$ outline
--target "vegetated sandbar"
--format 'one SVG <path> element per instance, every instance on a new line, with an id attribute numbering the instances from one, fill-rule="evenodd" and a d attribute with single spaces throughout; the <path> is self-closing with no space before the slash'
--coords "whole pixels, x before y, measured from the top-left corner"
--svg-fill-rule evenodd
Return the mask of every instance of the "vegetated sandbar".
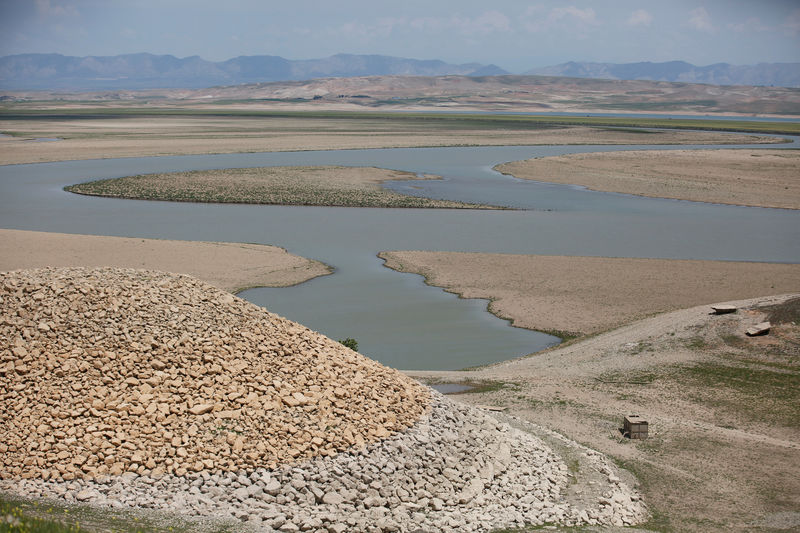
<path id="1" fill-rule="evenodd" d="M 306 166 L 268 167 L 194 171 L 173 173 L 140 175 L 88 182 L 64 188 L 68 191 L 80 194 L 135 199 L 197 202 L 322 206 L 400 208 L 487 208 L 488 206 L 443 200 L 438 200 L 404 195 L 382 188 L 379 183 L 389 180 L 437 179 L 433 176 L 418 176 L 414 173 L 368 167 Z"/>
<path id="2" fill-rule="evenodd" d="M 454 116 L 387 114 L 373 117 L 369 114 L 345 114 L 327 117 L 324 113 L 289 116 L 250 115 L 237 116 L 234 110 L 208 115 L 188 110 L 178 115 L 159 114 L 157 109 L 136 109 L 128 113 L 109 114 L 108 110 L 87 116 L 79 110 L 50 108 L 54 116 L 0 117 L 0 131 L 10 136 L 0 138 L 0 165 L 67 160 L 199 154 L 412 147 L 511 145 L 614 144 L 728 144 L 785 142 L 778 137 L 734 134 L 716 131 L 676 130 L 541 123 L 541 116 L 534 121 L 478 115 Z M 44 137 L 62 139 L 55 142 L 31 142 Z"/>
<path id="3" fill-rule="evenodd" d="M 577 154 L 539 158 L 502 164 L 494 169 L 519 178 L 550 182 L 581 185 L 593 190 L 624 193 L 645 196 L 739 205 L 795 209 L 800 208 L 800 150 L 721 149 L 717 150 L 682 150 L 628 151 Z"/>
<path id="4" fill-rule="evenodd" d="M 490 300 L 489 309 L 493 314 L 511 320 L 515 326 L 537 330 L 576 335 L 595 333 L 656 313 L 710 303 L 798 291 L 800 287 L 800 265 L 744 262 L 526 255 L 451 252 L 394 251 L 378 254 L 390 269 L 424 275 L 429 284 L 444 288 L 465 298 L 481 298 Z"/>
<path id="5" fill-rule="evenodd" d="M 0 271 L 50 267 L 111 267 L 145 269 L 187 274 L 231 293 L 246 288 L 260 286 L 282 287 L 294 285 L 331 272 L 330 268 L 322 263 L 291 254 L 282 248 L 258 244 L 182 241 L 83 235 L 0 229 Z"/>

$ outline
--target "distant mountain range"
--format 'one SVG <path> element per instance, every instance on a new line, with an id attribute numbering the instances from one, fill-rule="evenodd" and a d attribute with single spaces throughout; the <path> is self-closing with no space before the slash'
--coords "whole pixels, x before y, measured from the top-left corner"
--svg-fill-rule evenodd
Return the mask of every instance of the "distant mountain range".
<path id="1" fill-rule="evenodd" d="M 361 55 L 339 54 L 324 59 L 290 60 L 277 56 L 242 56 L 220 62 L 207 61 L 197 56 L 179 58 L 169 55 L 139 54 L 78 57 L 55 54 L 25 54 L 0 57 L 0 89 L 11 90 L 57 89 L 84 90 L 164 88 L 200 88 L 212 86 L 321 78 L 384 75 L 407 75 L 430 76 L 451 75 L 484 76 L 509 74 L 498 66 L 473 63 L 455 65 L 436 60 L 419 60 L 377 55 Z"/>
<path id="2" fill-rule="evenodd" d="M 184 58 L 142 53 L 128 55 L 75 57 L 56 54 L 25 54 L 0 57 L 0 90 L 127 90 L 161 88 L 199 88 L 282 81 L 299 81 L 320 78 L 340 78 L 395 75 L 424 76 L 458 75 L 476 77 L 505 75 L 510 73 L 497 66 L 475 63 L 449 64 L 439 60 L 420 60 L 379 55 L 339 54 L 320 59 L 292 60 L 270 55 L 242 56 L 219 62 L 208 61 L 196 56 Z M 572 62 L 526 71 L 525 75 L 632 80 L 644 80 L 726 85 L 800 87 L 800 63 L 764 63 L 752 66 L 738 66 L 722 63 L 701 67 L 680 61 L 659 63 L 645 62 L 627 64 Z"/>
<path id="3" fill-rule="evenodd" d="M 696 83 L 718 85 L 734 85 L 800 87 L 800 63 L 762 63 L 751 66 L 740 66 L 721 63 L 705 66 L 697 66 L 681 61 L 672 61 L 659 63 L 644 62 L 620 64 L 610 63 L 570 62 L 558 65 L 533 69 L 523 74 L 530 75 L 560 76 L 584 78 L 631 80 L 645 80 Z"/>

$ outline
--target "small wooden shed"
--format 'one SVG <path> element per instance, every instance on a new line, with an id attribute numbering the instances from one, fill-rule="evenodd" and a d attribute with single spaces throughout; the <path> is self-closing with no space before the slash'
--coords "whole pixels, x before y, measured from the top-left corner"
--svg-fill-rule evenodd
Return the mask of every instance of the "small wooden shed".
<path id="1" fill-rule="evenodd" d="M 648 422 L 638 415 L 628 415 L 624 417 L 623 430 L 623 435 L 624 435 L 631 439 L 646 439 L 648 436 Z"/>

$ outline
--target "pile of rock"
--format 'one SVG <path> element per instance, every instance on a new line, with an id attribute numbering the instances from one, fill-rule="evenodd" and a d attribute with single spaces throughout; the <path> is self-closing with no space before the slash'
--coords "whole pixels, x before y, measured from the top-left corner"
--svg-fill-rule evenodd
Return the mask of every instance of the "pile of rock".
<path id="1" fill-rule="evenodd" d="M 122 269 L 45 269 L 0 273 L 0 478 L 68 480 L 134 473 L 155 478 L 203 472 L 227 472 L 268 468 L 336 453 L 383 439 L 417 421 L 429 403 L 429 390 L 396 371 L 368 359 L 323 336 L 187 276 Z"/>
<path id="2" fill-rule="evenodd" d="M 435 392 L 316 333 L 191 278 L 154 272 L 114 269 L 43 269 L 0 274 L 0 489 L 32 498 L 53 498 L 102 506 L 156 509 L 188 516 L 245 522 L 244 531 L 310 531 L 324 533 L 351 531 L 481 531 L 535 524 L 636 524 L 648 515 L 637 493 L 615 476 L 612 466 L 587 450 L 587 463 L 603 480 L 595 495 L 578 504 L 564 497 L 570 484 L 567 466 L 541 440 L 479 410 L 452 402 Z"/>
<path id="3" fill-rule="evenodd" d="M 536 437 L 501 422 L 476 409 L 449 400 L 433 392 L 432 408 L 412 428 L 364 448 L 299 464 L 243 472 L 211 473 L 205 471 L 184 476 L 165 475 L 159 479 L 127 473 L 119 477 L 68 482 L 17 479 L 12 488 L 33 497 L 60 498 L 68 501 L 175 511 L 191 516 L 226 518 L 246 522 L 244 530 L 265 531 L 361 532 L 422 531 L 473 532 L 554 523 L 566 525 L 593 524 L 626 526 L 642 521 L 648 514 L 637 493 L 615 476 L 610 465 L 597 456 L 590 457 L 591 466 L 606 482 L 596 485 L 598 496 L 578 505 L 564 498 L 570 475 L 564 462 Z M 0 481 L 0 489 L 10 484 Z"/>

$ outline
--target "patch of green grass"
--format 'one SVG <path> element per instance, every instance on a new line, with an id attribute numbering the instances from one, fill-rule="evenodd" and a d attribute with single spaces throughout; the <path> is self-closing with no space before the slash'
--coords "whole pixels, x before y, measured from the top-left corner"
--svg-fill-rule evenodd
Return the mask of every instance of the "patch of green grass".
<path id="1" fill-rule="evenodd" d="M 705 338 L 700 336 L 696 336 L 689 339 L 686 343 L 686 347 L 693 350 L 703 350 L 709 347 L 709 343 L 705 339 Z"/>
<path id="2" fill-rule="evenodd" d="M 746 394 L 760 395 L 768 392 L 795 395 L 800 399 L 800 375 L 793 372 L 778 372 L 754 368 L 750 366 L 734 366 L 712 362 L 706 362 L 684 367 L 683 373 L 685 377 L 695 380 L 699 386 L 712 387 L 725 386 Z"/>
<path id="3" fill-rule="evenodd" d="M 640 385 L 648 385 L 657 380 L 659 376 L 655 371 L 641 370 L 633 370 L 629 371 L 605 372 L 595 379 L 600 383 L 611 384 Z"/>
<path id="4" fill-rule="evenodd" d="M 52 508 L 42 509 L 37 509 L 32 513 L 30 507 L 17 501 L 7 500 L 0 495 L 0 533 L 78 533 L 86 531 L 75 519 L 71 518 L 67 512 L 59 513 Z M 58 519 L 54 516 L 58 514 Z"/>
<path id="5" fill-rule="evenodd" d="M 753 357 L 749 357 L 734 353 L 721 353 L 716 355 L 720 360 L 733 364 L 744 364 L 765 367 L 768 369 L 774 369 L 779 371 L 796 372 L 800 371 L 800 360 L 797 360 L 787 363 L 765 360 Z"/>
<path id="6" fill-rule="evenodd" d="M 60 502 L 29 499 L 0 493 L 0 533 L 77 533 L 88 532 L 145 533 L 227 533 L 237 530 L 236 522 L 211 519 L 199 521 L 159 511 L 137 509 L 121 510 L 94 507 L 86 505 L 71 505 Z"/>
<path id="7" fill-rule="evenodd" d="M 569 472 L 573 474 L 578 474 L 580 470 L 580 461 L 576 458 L 571 458 L 566 461 L 566 462 L 568 469 Z"/>
<path id="8" fill-rule="evenodd" d="M 735 416 L 745 416 L 755 421 L 780 425 L 785 427 L 800 428 L 800 373 L 797 369 L 789 370 L 750 365 L 733 365 L 715 362 L 705 362 L 683 367 L 680 371 L 680 380 L 690 386 L 695 387 L 699 395 L 699 401 Z"/>

